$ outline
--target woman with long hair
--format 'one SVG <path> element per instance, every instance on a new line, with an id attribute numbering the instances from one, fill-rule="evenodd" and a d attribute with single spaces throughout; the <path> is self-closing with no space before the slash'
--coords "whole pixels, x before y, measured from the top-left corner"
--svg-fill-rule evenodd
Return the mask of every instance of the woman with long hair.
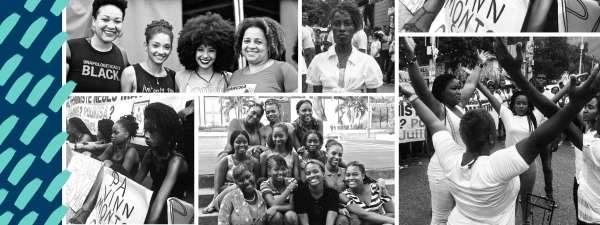
<path id="1" fill-rule="evenodd" d="M 176 92 L 177 90 L 175 83 L 175 72 L 163 66 L 164 62 L 168 59 L 172 51 L 173 33 L 172 31 L 173 27 L 169 22 L 162 20 L 155 20 L 146 26 L 145 33 L 145 40 L 144 45 L 147 56 L 145 61 L 135 64 L 124 69 L 121 79 L 121 92 L 155 93 Z"/>
<path id="2" fill-rule="evenodd" d="M 123 71 L 129 64 L 125 50 L 115 44 L 116 39 L 122 36 L 122 28 L 127 4 L 127 0 L 95 0 L 92 4 L 92 36 L 68 40 L 65 48 L 67 81 L 73 81 L 78 83 L 73 92 L 121 92 L 121 86 L 120 80 Z"/>
<path id="3" fill-rule="evenodd" d="M 228 89 L 231 92 L 296 92 L 298 85 L 298 74 L 295 68 L 285 62 L 285 34 L 279 23 L 268 17 L 253 17 L 246 18 L 239 24 L 236 32 L 234 45 L 235 55 L 234 60 L 242 56 L 246 62 L 244 66 L 233 73 Z"/>
<path id="4" fill-rule="evenodd" d="M 78 117 L 72 117 L 67 120 L 66 129 L 68 136 L 67 140 L 72 143 L 74 143 L 74 148 L 77 149 L 77 144 L 81 144 L 94 141 L 93 135 L 92 135 L 90 131 L 82 120 Z"/>
<path id="5" fill-rule="evenodd" d="M 218 14 L 205 14 L 189 19 L 182 28 L 178 42 L 178 46 L 177 50 L 180 62 L 186 69 L 176 73 L 176 82 L 180 92 L 207 93 L 215 93 L 224 92 L 229 84 L 233 62 L 233 53 L 234 27 L 230 22 L 225 20 Z"/>
<path id="6" fill-rule="evenodd" d="M 266 164 L 267 163 L 266 159 L 272 155 L 278 155 L 284 158 L 287 164 L 288 169 L 289 168 L 287 176 L 295 178 L 296 180 L 300 180 L 299 162 L 299 158 L 297 153 L 293 149 L 292 137 L 290 137 L 287 125 L 279 123 L 274 126 L 272 134 L 269 138 L 267 144 L 269 150 L 264 152 L 260 154 L 261 178 L 266 178 L 268 170 Z"/>

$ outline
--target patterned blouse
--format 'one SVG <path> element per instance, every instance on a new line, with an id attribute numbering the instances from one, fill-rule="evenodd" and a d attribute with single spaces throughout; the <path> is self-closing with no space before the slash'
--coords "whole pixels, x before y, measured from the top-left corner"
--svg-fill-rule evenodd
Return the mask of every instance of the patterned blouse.
<path id="1" fill-rule="evenodd" d="M 266 213 L 267 207 L 260 191 L 256 190 L 256 203 L 252 205 L 246 201 L 241 190 L 238 188 L 227 194 L 223 200 L 219 212 L 218 221 L 218 225 L 263 225 L 267 222 L 263 220 Z"/>
<path id="2" fill-rule="evenodd" d="M 377 183 L 370 183 L 371 193 L 371 202 L 369 203 L 362 202 L 359 197 L 359 196 L 352 192 L 352 191 L 349 187 L 341 193 L 345 194 L 350 200 L 345 204 L 348 205 L 355 204 L 359 206 L 368 212 L 373 212 L 381 214 L 386 213 L 383 207 L 384 203 L 391 201 L 391 196 L 384 193 Z"/>

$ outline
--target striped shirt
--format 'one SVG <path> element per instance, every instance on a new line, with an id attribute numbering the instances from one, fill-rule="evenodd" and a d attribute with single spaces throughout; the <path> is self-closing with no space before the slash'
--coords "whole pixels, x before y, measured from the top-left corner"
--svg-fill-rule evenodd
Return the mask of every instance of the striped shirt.
<path id="1" fill-rule="evenodd" d="M 383 206 L 385 202 L 386 203 L 391 201 L 391 197 L 385 193 L 377 183 L 370 183 L 371 195 L 370 203 L 366 203 L 361 201 L 358 195 L 356 194 L 349 188 L 343 191 L 342 193 L 347 196 L 350 200 L 345 204 L 348 205 L 355 204 L 362 208 L 368 212 L 373 212 L 381 214 L 385 213 Z"/>

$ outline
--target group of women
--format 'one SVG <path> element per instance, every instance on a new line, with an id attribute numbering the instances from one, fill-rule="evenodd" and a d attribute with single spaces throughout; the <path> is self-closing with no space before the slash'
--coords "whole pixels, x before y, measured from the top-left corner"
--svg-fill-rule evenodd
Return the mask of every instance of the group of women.
<path id="1" fill-rule="evenodd" d="M 312 102 L 304 100 L 298 102 L 296 108 L 299 118 L 292 123 L 281 122 L 278 101 L 270 98 L 266 105 L 256 104 L 249 108 L 246 118 L 231 120 L 225 150 L 221 153 L 215 170 L 214 197 L 212 202 L 203 209 L 203 213 L 219 212 L 218 221 L 222 225 L 233 224 L 240 225 L 249 224 L 299 224 L 304 225 L 361 224 L 394 224 L 394 206 L 389 193 L 384 184 L 368 177 L 363 164 L 356 162 L 345 163 L 342 159 L 344 151 L 342 144 L 334 140 L 330 140 L 324 143 L 322 122 L 312 116 Z M 259 122 L 266 109 L 269 125 L 263 125 Z M 261 136 L 267 136 L 265 141 Z"/>
<path id="2" fill-rule="evenodd" d="M 430 93 L 419 73 L 414 54 L 414 43 L 406 37 L 404 46 L 411 57 L 408 68 L 413 88 L 405 86 L 400 89 L 406 100 L 412 104 L 432 135 L 432 139 L 435 152 L 430 161 L 428 169 L 429 183 L 431 194 L 432 216 L 431 224 L 515 224 L 515 210 L 517 196 L 521 195 L 522 224 L 531 224 L 531 210 L 527 203 L 535 182 L 535 159 L 539 155 L 547 154 L 549 144 L 563 131 L 576 148 L 575 159 L 576 171 L 573 191 L 575 204 L 577 209 L 577 224 L 600 224 L 600 196 L 597 188 L 600 183 L 600 137 L 598 133 L 600 115 L 597 110 L 600 93 L 600 77 L 598 73 L 599 67 L 596 65 L 587 81 L 577 88 L 573 80 L 551 99 L 547 98 L 532 84 L 527 81 L 521 71 L 522 53 L 518 44 L 516 59 L 511 56 L 501 39 L 495 39 L 496 55 L 500 64 L 520 90 L 514 91 L 507 106 L 502 104 L 479 80 L 480 69 L 485 63 L 481 53 L 479 64 L 461 89 L 460 83 L 451 75 L 447 74 L 436 77 Z M 494 150 L 497 140 L 496 126 L 492 117 L 487 111 L 478 109 L 465 112 L 460 105 L 471 96 L 476 87 L 488 97 L 495 111 L 499 114 L 506 132 L 505 149 Z M 572 101 L 561 109 L 554 103 L 568 92 Z M 579 123 L 577 116 L 581 111 L 584 123 Z"/>
<path id="3" fill-rule="evenodd" d="M 194 194 L 193 185 L 189 180 L 193 180 L 193 114 L 188 110 L 179 114 L 171 107 L 162 103 L 156 102 L 148 105 L 144 110 L 144 121 L 138 121 L 131 115 L 125 115 L 115 122 L 109 119 L 98 120 L 97 142 L 93 136 L 80 118 L 75 117 L 69 118 L 66 126 L 70 142 L 74 151 L 83 152 L 102 162 L 106 166 L 120 173 L 141 184 L 149 175 L 152 181 L 149 189 L 153 191 L 147 216 L 146 223 L 167 223 L 167 198 L 174 197 L 193 203 Z M 83 205 L 70 220 L 71 223 L 85 223 L 96 203 L 102 179 L 104 173 L 100 172 Z M 139 127 L 139 122 L 143 122 L 146 149 L 132 142 Z"/>
<path id="4" fill-rule="evenodd" d="M 123 23 L 127 6 L 127 0 L 94 0 L 92 8 L 92 36 L 69 40 L 66 46 L 67 64 L 67 80 L 77 82 L 75 92 L 184 92 L 207 93 L 232 92 L 294 92 L 297 88 L 297 71 L 293 66 L 285 62 L 285 34 L 279 24 L 272 19 L 265 17 L 244 18 L 235 31 L 233 25 L 216 14 L 200 15 L 187 21 L 180 32 L 177 50 L 179 60 L 185 69 L 177 73 L 163 65 L 172 52 L 173 40 L 173 26 L 166 20 L 154 20 L 145 28 L 145 50 L 147 58 L 136 64 L 130 65 L 125 50 L 114 43 L 122 34 Z M 231 73 L 240 55 L 245 65 Z"/>

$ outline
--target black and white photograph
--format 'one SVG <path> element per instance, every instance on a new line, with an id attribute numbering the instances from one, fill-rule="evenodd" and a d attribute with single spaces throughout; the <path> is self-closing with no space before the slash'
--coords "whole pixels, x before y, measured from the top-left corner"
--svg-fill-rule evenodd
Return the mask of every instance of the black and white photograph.
<path id="1" fill-rule="evenodd" d="M 600 38 L 590 37 L 400 37 L 399 71 L 400 109 L 400 121 L 399 200 L 400 224 L 595 224 L 599 222 L 599 171 L 598 157 L 600 138 L 597 133 L 599 115 L 597 109 L 600 90 L 599 66 L 597 58 L 600 54 Z"/>
<path id="2" fill-rule="evenodd" d="M 332 1 L 308 0 L 302 2 L 302 36 L 300 41 L 301 51 L 299 69 L 302 79 L 302 91 L 306 93 L 394 93 L 394 41 L 395 22 L 394 0 Z"/>
<path id="3" fill-rule="evenodd" d="M 121 0 L 95 0 L 91 1 L 73 0 L 66 7 L 66 30 L 69 36 L 64 48 L 66 59 L 65 63 L 66 81 L 77 83 L 74 92 L 101 92 L 171 93 L 175 92 L 198 93 L 276 93 L 297 92 L 298 88 L 297 56 L 298 0 L 230 0 L 226 1 L 204 0 L 153 0 L 143 1 Z"/>
<path id="4" fill-rule="evenodd" d="M 73 95 L 67 100 L 64 110 L 66 133 L 68 137 L 63 149 L 63 161 L 71 175 L 63 188 L 63 204 L 69 208 L 64 223 L 74 224 L 194 224 L 194 201 L 195 197 L 194 184 L 194 107 L 195 101 L 193 97 L 162 96 L 86 95 Z"/>
<path id="5" fill-rule="evenodd" d="M 197 140 L 198 144 L 199 201 L 197 205 L 200 209 L 199 224 L 237 224 L 241 225 L 266 224 L 394 224 L 395 212 L 394 147 L 395 139 L 394 130 L 395 124 L 394 97 L 371 96 L 202 96 L 198 101 L 200 114 Z"/>

